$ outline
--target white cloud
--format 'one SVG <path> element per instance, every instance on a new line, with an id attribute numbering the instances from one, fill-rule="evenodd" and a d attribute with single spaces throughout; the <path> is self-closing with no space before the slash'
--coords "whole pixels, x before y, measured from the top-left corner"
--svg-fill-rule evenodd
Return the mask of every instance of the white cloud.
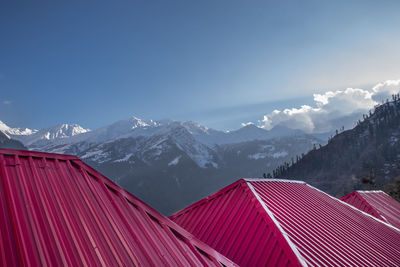
<path id="1" fill-rule="evenodd" d="M 380 102 L 388 98 L 390 99 L 392 94 L 397 94 L 400 90 L 400 80 L 389 80 L 375 86 L 370 90 L 347 88 L 346 90 L 330 91 L 323 94 L 314 94 L 315 107 L 304 105 L 299 108 L 286 109 L 281 111 L 276 110 L 264 116 L 263 120 L 259 121 L 262 127 L 268 130 L 278 125 L 285 126 L 292 129 L 299 129 L 309 133 L 319 133 L 328 132 L 339 128 L 343 126 L 347 128 L 353 126 L 354 122 Z"/>
<path id="2" fill-rule="evenodd" d="M 11 103 L 12 102 L 8 100 L 4 100 L 2 103 L 5 105 L 10 105 Z"/>
<path id="3" fill-rule="evenodd" d="M 372 92 L 373 90 L 373 99 L 376 101 L 380 102 L 384 101 L 388 98 L 390 99 L 393 94 L 395 94 L 399 93 L 400 87 L 400 80 L 389 80 L 382 83 L 380 83 L 373 87 Z"/>

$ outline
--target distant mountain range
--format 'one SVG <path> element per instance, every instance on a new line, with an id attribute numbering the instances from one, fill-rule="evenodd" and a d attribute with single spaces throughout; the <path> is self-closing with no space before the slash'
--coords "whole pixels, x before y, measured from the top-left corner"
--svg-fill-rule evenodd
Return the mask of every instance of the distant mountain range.
<path id="1" fill-rule="evenodd" d="M 155 121 L 132 117 L 95 130 L 89 130 L 75 124 L 62 124 L 49 128 L 38 130 L 11 128 L 0 122 L 0 130 L 9 137 L 24 144 L 28 149 L 57 153 L 73 154 L 78 156 L 163 213 L 168 214 L 185 206 L 242 177 L 260 177 L 264 172 L 271 171 L 276 167 L 286 161 L 290 161 L 295 156 L 308 151 L 316 144 L 323 144 L 324 141 L 300 131 L 281 127 L 276 127 L 268 131 L 251 124 L 234 131 L 226 132 L 208 128 L 191 121 L 182 122 L 169 120 Z"/>
<path id="2" fill-rule="evenodd" d="M 400 201 L 400 100 L 397 94 L 393 100 L 376 107 L 374 111 L 364 116 L 363 120 L 358 122 L 356 127 L 350 130 L 341 132 L 330 139 L 327 145 L 314 149 L 293 164 L 286 163 L 278 167 L 272 174 L 281 178 L 296 178 L 310 183 L 327 192 L 339 197 L 347 194 L 356 189 L 380 189 L 385 191 L 395 198 Z"/>

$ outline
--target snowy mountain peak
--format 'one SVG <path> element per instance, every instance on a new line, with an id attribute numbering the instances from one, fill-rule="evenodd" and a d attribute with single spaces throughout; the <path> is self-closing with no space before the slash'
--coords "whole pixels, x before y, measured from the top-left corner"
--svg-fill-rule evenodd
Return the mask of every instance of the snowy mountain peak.
<path id="1" fill-rule="evenodd" d="M 63 139 L 91 131 L 89 129 L 85 129 L 79 125 L 75 124 L 60 124 L 55 126 L 39 130 L 31 131 L 30 132 L 25 130 L 24 134 L 19 133 L 14 131 L 10 134 L 13 138 L 23 142 L 24 144 L 29 146 L 34 144 L 37 145 L 43 145 L 48 143 L 59 139 Z"/>
<path id="2" fill-rule="evenodd" d="M 257 126 L 253 124 L 246 124 L 246 125 L 236 131 L 237 132 L 250 132 L 248 131 L 255 132 L 263 132 L 267 131 L 265 130 L 264 129 Z"/>
<path id="3" fill-rule="evenodd" d="M 131 128 L 134 129 L 144 127 L 158 126 L 156 125 L 160 124 L 152 120 L 143 120 L 134 116 L 127 121 L 132 124 Z"/>
<path id="4" fill-rule="evenodd" d="M 60 138 L 65 138 L 69 137 L 88 132 L 91 130 L 89 129 L 85 129 L 79 125 L 77 124 L 62 124 L 52 127 L 48 128 L 38 131 L 45 134 L 45 140 L 46 139 L 50 140 Z"/>
<path id="5" fill-rule="evenodd" d="M 4 122 L 0 121 L 0 130 L 4 133 L 8 135 L 29 135 L 34 133 L 38 131 L 37 130 L 33 130 L 26 128 L 25 129 L 19 128 L 12 128 L 5 124 Z"/>
<path id="6" fill-rule="evenodd" d="M 208 133 L 209 128 L 205 127 L 206 126 L 201 125 L 198 123 L 191 121 L 186 121 L 179 123 L 186 128 L 189 132 L 193 134 Z"/>
<path id="7" fill-rule="evenodd" d="M 0 122 L 0 130 L 4 131 L 4 130 L 9 128 L 6 124 L 1 121 Z"/>

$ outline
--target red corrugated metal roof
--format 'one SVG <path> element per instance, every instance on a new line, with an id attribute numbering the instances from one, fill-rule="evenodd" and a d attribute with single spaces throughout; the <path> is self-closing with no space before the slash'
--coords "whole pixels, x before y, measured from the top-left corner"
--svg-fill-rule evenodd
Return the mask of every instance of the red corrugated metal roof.
<path id="1" fill-rule="evenodd" d="M 382 191 L 355 191 L 341 198 L 341 200 L 365 212 L 398 228 L 400 228 L 400 203 Z"/>
<path id="2" fill-rule="evenodd" d="M 287 180 L 263 179 L 241 179 L 233 184 L 171 216 L 172 219 L 215 249 L 242 266 L 259 266 L 264 265 L 295 266 L 400 266 L 400 231 L 396 228 L 377 219 L 303 182 Z"/>
<path id="3" fill-rule="evenodd" d="M 232 266 L 232 262 L 132 195 L 118 186 L 74 156 L 61 155 L 37 152 L 0 149 L 0 266 L 60 266 L 131 266 L 135 265 L 150 266 Z"/>

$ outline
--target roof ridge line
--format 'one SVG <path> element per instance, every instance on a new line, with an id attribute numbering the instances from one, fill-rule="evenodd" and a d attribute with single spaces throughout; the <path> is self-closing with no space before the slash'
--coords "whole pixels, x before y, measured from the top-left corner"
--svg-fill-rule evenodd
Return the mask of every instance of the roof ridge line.
<path id="1" fill-rule="evenodd" d="M 400 229 L 394 226 L 379 219 L 359 209 L 344 201 L 334 197 L 323 191 L 308 184 L 306 185 L 308 186 L 320 192 L 321 192 L 326 195 L 335 200 L 340 202 L 365 215 L 369 217 L 394 229 L 395 230 L 400 232 Z"/>
<path id="2" fill-rule="evenodd" d="M 283 179 L 271 178 L 242 178 L 247 182 L 257 181 L 264 182 L 279 182 L 296 183 L 300 183 L 305 184 L 305 182 L 304 181 L 296 180 Z"/>
<path id="3" fill-rule="evenodd" d="M 384 193 L 386 194 L 384 191 L 380 190 L 357 190 L 354 192 L 363 193 Z"/>
<path id="4" fill-rule="evenodd" d="M 296 245 L 290 240 L 288 235 L 284 230 L 271 211 L 262 200 L 260 196 L 256 191 L 252 184 L 246 178 L 245 180 L 247 185 L 254 195 L 265 211 L 271 219 L 282 235 L 287 244 L 289 245 L 293 253 L 298 260 L 300 265 L 303 266 L 308 266 L 304 258 L 300 253 Z"/>

